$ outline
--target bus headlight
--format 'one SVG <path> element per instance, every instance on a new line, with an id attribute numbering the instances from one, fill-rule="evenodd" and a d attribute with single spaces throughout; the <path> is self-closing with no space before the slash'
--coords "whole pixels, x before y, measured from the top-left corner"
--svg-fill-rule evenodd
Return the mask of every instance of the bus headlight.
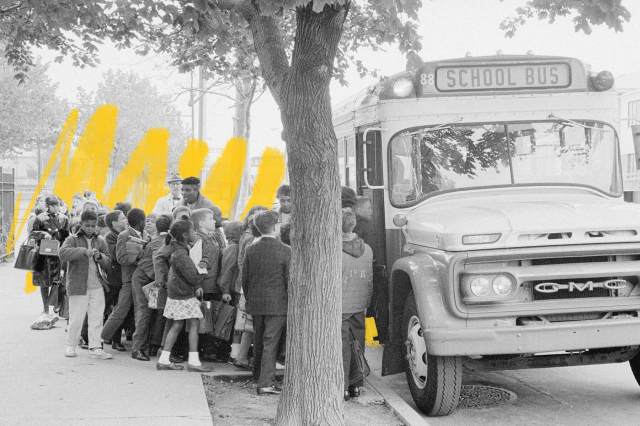
<path id="1" fill-rule="evenodd" d="M 393 83 L 393 88 L 392 90 L 394 95 L 398 97 L 403 98 L 410 96 L 413 92 L 414 88 L 412 80 L 406 77 L 402 77 L 397 80 Z"/>
<path id="2" fill-rule="evenodd" d="M 614 78 L 613 74 L 609 71 L 601 71 L 596 75 L 591 77 L 591 81 L 593 86 L 595 90 L 599 91 L 603 91 L 608 90 L 612 88 L 614 83 Z"/>
<path id="3" fill-rule="evenodd" d="M 488 274 L 463 274 L 461 281 L 461 288 L 463 295 L 463 299 L 465 303 L 486 303 L 502 301 L 512 296 L 516 293 L 516 280 L 509 274 L 493 273 Z"/>
<path id="4" fill-rule="evenodd" d="M 490 282 L 488 278 L 483 276 L 472 277 L 469 281 L 469 288 L 472 294 L 479 297 L 484 296 L 488 296 L 491 291 L 491 286 Z"/>
<path id="5" fill-rule="evenodd" d="M 492 281 L 492 285 L 494 293 L 499 296 L 506 296 L 510 294 L 513 289 L 513 281 L 504 275 L 499 275 L 494 277 Z"/>

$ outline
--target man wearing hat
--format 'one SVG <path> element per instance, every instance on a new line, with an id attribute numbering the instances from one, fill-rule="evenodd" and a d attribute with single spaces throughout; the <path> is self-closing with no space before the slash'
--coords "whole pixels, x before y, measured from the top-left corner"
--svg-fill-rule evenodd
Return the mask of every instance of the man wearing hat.
<path id="1" fill-rule="evenodd" d="M 158 200 L 153 210 L 153 213 L 158 216 L 163 215 L 171 215 L 174 208 L 181 204 L 182 200 L 182 179 L 178 175 L 174 173 L 167 179 L 167 183 L 171 192 Z"/>
<path id="2" fill-rule="evenodd" d="M 212 202 L 203 196 L 200 192 L 201 183 L 199 178 L 195 177 L 186 177 L 182 182 L 182 204 L 192 210 L 205 208 L 215 212 L 216 208 Z"/>

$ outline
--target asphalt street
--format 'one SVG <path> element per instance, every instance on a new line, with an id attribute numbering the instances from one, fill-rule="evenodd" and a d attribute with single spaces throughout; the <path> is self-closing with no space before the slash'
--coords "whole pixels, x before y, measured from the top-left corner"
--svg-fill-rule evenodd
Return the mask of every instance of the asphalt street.
<path id="1" fill-rule="evenodd" d="M 517 396 L 516 400 L 488 408 L 477 408 L 459 409 L 449 417 L 425 418 L 430 425 L 587 425 L 640 425 L 640 387 L 636 382 L 627 363 L 589 366 L 503 371 L 497 372 L 464 374 L 463 384 L 476 384 L 494 386 L 514 392 Z M 387 376 L 381 379 L 414 408 L 404 373 Z M 372 362 L 374 370 L 379 369 L 380 351 L 367 348 L 367 356 Z"/>

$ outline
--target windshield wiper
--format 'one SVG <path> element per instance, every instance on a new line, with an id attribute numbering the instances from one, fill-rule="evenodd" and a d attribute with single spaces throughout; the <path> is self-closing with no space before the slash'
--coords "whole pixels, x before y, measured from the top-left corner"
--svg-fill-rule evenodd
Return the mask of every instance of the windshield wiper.
<path id="1" fill-rule="evenodd" d="M 558 116 L 552 113 L 548 114 L 548 119 L 551 119 L 561 121 L 561 122 L 580 127 L 587 129 L 590 129 L 602 131 L 612 131 L 612 129 L 607 126 L 608 127 L 602 126 L 604 127 L 597 127 L 589 126 L 579 122 L 573 120 Z"/>

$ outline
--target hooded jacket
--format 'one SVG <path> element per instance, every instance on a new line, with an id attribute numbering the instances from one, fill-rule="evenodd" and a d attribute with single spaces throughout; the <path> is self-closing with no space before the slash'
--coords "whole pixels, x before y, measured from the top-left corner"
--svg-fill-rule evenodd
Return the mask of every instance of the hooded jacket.
<path id="1" fill-rule="evenodd" d="M 342 313 L 345 314 L 364 312 L 369 304 L 373 290 L 373 255 L 371 247 L 355 234 L 351 234 L 343 237 L 342 258 Z"/>

